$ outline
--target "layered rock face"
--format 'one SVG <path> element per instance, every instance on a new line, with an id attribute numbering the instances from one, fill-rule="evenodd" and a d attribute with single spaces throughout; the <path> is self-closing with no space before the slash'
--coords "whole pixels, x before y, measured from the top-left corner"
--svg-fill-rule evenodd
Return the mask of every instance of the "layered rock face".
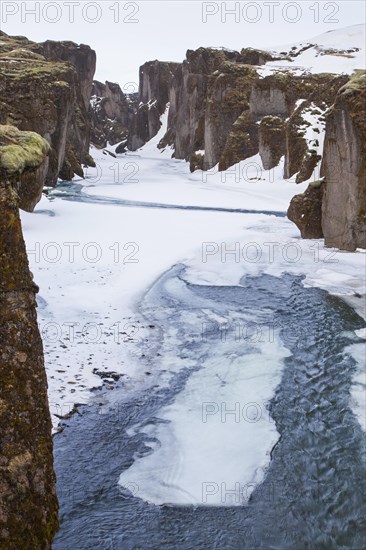
<path id="1" fill-rule="evenodd" d="M 352 251 L 359 247 L 366 248 L 366 72 L 359 71 L 350 82 L 340 89 L 335 102 L 327 118 L 323 160 L 321 170 L 325 179 L 322 206 L 322 226 L 326 245 Z"/>
<path id="2" fill-rule="evenodd" d="M 58 508 L 53 467 L 53 449 L 51 433 L 51 423 L 47 395 L 47 382 L 44 364 L 42 343 L 37 325 L 35 296 L 37 289 L 29 269 L 18 209 L 20 203 L 29 206 L 28 201 L 34 202 L 39 193 L 39 182 L 36 176 L 38 170 L 47 165 L 48 143 L 34 132 L 21 132 L 12 126 L 0 126 L 0 360 L 0 440 L 0 547 L 9 550 L 30 549 L 50 549 L 53 536 L 58 526 L 57 512 Z M 20 198 L 18 192 L 24 185 L 34 188 Z"/>
<path id="3" fill-rule="evenodd" d="M 326 118 L 326 126 L 321 173 L 322 177 L 316 189 L 311 185 L 304 194 L 295 196 L 292 200 L 287 215 L 299 228 L 303 238 L 319 238 L 324 236 L 326 245 L 352 251 L 359 247 L 366 248 L 366 169 L 365 165 L 366 145 L 366 73 L 358 71 L 350 81 L 340 88 Z"/>
<path id="4" fill-rule="evenodd" d="M 55 186 L 58 177 L 70 180 L 74 174 L 83 176 L 83 164 L 94 165 L 89 153 L 90 129 L 89 96 L 91 89 L 96 59 L 95 52 L 87 46 L 79 46 L 71 42 L 55 42 L 49 41 L 39 44 L 30 41 L 23 37 L 10 37 L 1 32 L 0 59 L 0 124 L 12 124 L 22 130 L 30 130 L 35 131 L 45 138 L 51 146 L 48 169 L 45 181 L 48 186 Z"/>
<path id="5" fill-rule="evenodd" d="M 161 125 L 160 118 L 166 108 L 169 98 L 169 94 L 173 77 L 179 65 L 178 63 L 162 62 L 155 60 L 146 63 L 140 67 L 139 74 L 139 103 L 132 118 L 129 129 L 129 134 L 127 144 L 128 149 L 133 151 L 138 149 L 158 133 Z"/>
<path id="6" fill-rule="evenodd" d="M 92 125 L 91 142 L 97 147 L 101 148 L 106 147 L 108 142 L 112 145 L 122 142 L 126 144 L 129 131 L 129 127 L 134 114 L 133 103 L 129 97 L 124 94 L 118 84 L 109 82 L 102 83 L 94 80 L 93 84 L 91 100 L 92 114 Z"/>
<path id="7" fill-rule="evenodd" d="M 259 152 L 264 169 L 269 170 L 274 167 L 277 166 L 281 158 L 285 153 L 285 131 L 286 125 L 283 119 L 278 116 L 269 115 L 262 118 L 259 125 Z"/>

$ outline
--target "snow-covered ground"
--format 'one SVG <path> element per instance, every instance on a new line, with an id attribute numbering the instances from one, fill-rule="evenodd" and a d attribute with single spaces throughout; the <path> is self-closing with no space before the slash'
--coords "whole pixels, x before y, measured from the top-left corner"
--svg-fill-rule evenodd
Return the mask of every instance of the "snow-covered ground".
<path id="1" fill-rule="evenodd" d="M 365 52 L 365 24 L 361 23 L 340 29 L 332 30 L 322 34 L 310 38 L 296 44 L 288 44 L 270 49 L 274 53 L 289 53 L 296 54 L 291 61 L 275 61 L 268 63 L 260 69 L 261 76 L 266 76 L 277 70 L 282 69 L 295 70 L 298 75 L 304 72 L 323 73 L 350 74 L 356 69 L 364 69 L 366 63 Z"/>
<path id="2" fill-rule="evenodd" d="M 259 154 L 241 162 L 224 172 L 219 172 L 217 166 L 206 172 L 200 170 L 190 173 L 188 164 L 183 160 L 171 160 L 172 151 L 169 147 L 162 151 L 156 147 L 165 132 L 167 120 L 167 112 L 162 118 L 162 126 L 158 134 L 139 151 L 120 155 L 116 159 L 92 147 L 91 152 L 97 163 L 97 169 L 88 169 L 89 181 L 86 181 L 82 192 L 87 195 L 93 195 L 129 201 L 138 201 L 168 205 L 176 205 L 211 208 L 241 209 L 280 212 L 285 212 L 292 196 L 305 190 L 307 183 L 295 186 L 294 181 L 287 181 L 282 178 L 284 159 L 274 170 L 264 171 Z"/>
<path id="3" fill-rule="evenodd" d="M 346 253 L 324 248 L 323 240 L 300 240 L 297 227 L 284 217 L 262 214 L 260 210 L 285 212 L 292 196 L 305 188 L 307 184 L 296 185 L 281 178 L 281 165 L 273 171 L 262 171 L 259 157 L 254 157 L 224 174 L 196 172 L 190 175 L 187 163 L 169 158 L 172 152 L 156 150 L 160 134 L 140 151 L 115 158 L 93 149 L 98 167 L 90 171 L 80 195 L 116 198 L 116 204 L 97 204 L 43 197 L 33 214 L 21 213 L 32 272 L 40 287 L 38 316 L 45 347 L 50 401 L 53 415 L 64 416 L 78 403 L 85 403 L 92 397 L 91 388 L 102 385 L 102 378 L 113 386 L 113 373 L 124 376 L 126 388 L 144 387 L 149 384 L 136 359 L 138 352 L 135 344 L 148 336 L 150 327 L 144 326 L 135 308 L 146 290 L 166 270 L 181 261 L 189 266 L 188 275 L 194 283 L 219 285 L 238 284 L 242 275 L 266 273 L 279 276 L 286 271 L 305 275 L 304 285 L 323 287 L 333 294 L 346 297 L 363 316 L 364 301 L 354 295 L 364 295 L 365 251 Z M 228 212 L 119 205 L 120 199 L 137 202 L 260 211 L 250 214 Z M 55 427 L 59 418 L 54 416 Z"/>

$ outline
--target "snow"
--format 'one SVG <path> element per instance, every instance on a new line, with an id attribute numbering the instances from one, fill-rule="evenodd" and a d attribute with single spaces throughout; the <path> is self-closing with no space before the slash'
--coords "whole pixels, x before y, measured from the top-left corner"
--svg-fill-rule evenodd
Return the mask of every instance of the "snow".
<path id="1" fill-rule="evenodd" d="M 309 150 L 313 149 L 318 153 L 316 154 L 322 155 L 325 136 L 325 120 L 324 116 L 326 111 L 326 109 L 323 110 L 319 108 L 313 103 L 311 103 L 310 106 L 302 111 L 301 115 L 307 124 L 304 128 L 305 132 L 304 137 L 307 143 Z"/>
<path id="2" fill-rule="evenodd" d="M 277 336 L 274 342 L 264 344 L 251 344 L 252 352 L 245 355 L 245 363 L 232 342 L 221 342 L 222 351 L 215 346 L 215 355 L 209 357 L 199 371 L 192 374 L 183 390 L 172 403 L 159 411 L 159 423 L 136 428 L 135 432 L 144 433 L 154 440 L 159 441 L 159 446 L 150 454 L 135 460 L 132 466 L 120 474 L 119 483 L 126 487 L 137 485 L 139 489 L 138 497 L 155 504 L 226 506 L 242 505 L 247 502 L 254 487 L 262 481 L 268 464 L 270 451 L 279 437 L 266 406 L 281 378 L 283 359 L 291 354 L 284 347 Z"/>
<path id="3" fill-rule="evenodd" d="M 282 69 L 294 70 L 299 74 L 308 72 L 319 73 L 351 74 L 356 69 L 364 69 L 366 61 L 365 56 L 365 24 L 360 24 L 330 31 L 313 37 L 296 44 L 277 46 L 272 49 L 272 53 L 281 52 L 299 52 L 302 48 L 313 45 L 292 59 L 294 61 L 276 61 L 270 62 L 259 69 L 259 73 L 264 77 L 275 71 Z M 347 52 L 354 49 L 359 51 Z"/>
<path id="4" fill-rule="evenodd" d="M 295 186 L 293 181 L 283 179 L 284 158 L 277 167 L 269 171 L 264 171 L 259 154 L 237 164 L 225 172 L 219 172 L 217 166 L 206 172 L 200 170 L 190 173 L 186 161 L 171 159 L 172 150 L 168 148 L 161 150 L 156 147 L 165 133 L 168 113 L 162 116 L 162 125 L 157 135 L 140 150 L 119 156 L 118 160 L 106 155 L 102 151 L 92 147 L 91 151 L 98 168 L 88 168 L 88 178 L 83 189 L 84 194 L 131 201 L 141 201 L 167 205 L 176 205 L 212 208 L 245 209 L 252 210 L 269 210 L 275 212 L 285 212 L 293 195 L 304 191 L 309 183 L 305 183 Z"/>
<path id="5" fill-rule="evenodd" d="M 146 378 L 140 359 L 140 344 L 149 337 L 149 325 L 136 308 L 149 287 L 170 267 L 181 262 L 187 266 L 186 280 L 203 285 L 238 285 L 242 277 L 268 274 L 280 277 L 284 272 L 304 276 L 304 286 L 321 288 L 346 300 L 366 319 L 364 303 L 365 289 L 365 250 L 347 253 L 325 248 L 323 240 L 301 240 L 297 227 L 285 217 L 266 214 L 261 211 L 285 213 L 292 196 L 305 190 L 309 182 L 298 185 L 283 179 L 283 161 L 272 171 L 263 170 L 259 154 L 220 174 L 216 167 L 208 172 L 197 171 L 190 174 L 187 162 L 171 159 L 172 148 L 160 150 L 156 147 L 166 130 L 167 116 L 165 112 L 159 134 L 139 151 L 114 157 L 92 148 L 97 167 L 88 169 L 86 180 L 73 180 L 83 185 L 81 199 L 107 198 L 105 203 L 62 200 L 56 196 L 43 197 L 33 214 L 22 212 L 22 221 L 31 269 L 40 288 L 38 317 L 44 343 L 50 405 L 55 431 L 60 417 L 71 411 L 75 405 L 97 399 L 91 389 L 102 386 L 101 373 L 107 380 L 107 387 L 113 388 L 112 373 L 122 376 L 127 399 L 142 390 L 147 391 L 159 381 L 160 372 Z M 240 358 L 223 347 L 224 362 L 212 356 L 188 381 L 172 403 L 159 411 L 159 418 L 167 422 L 143 428 L 160 442 L 151 454 L 135 461 L 121 476 L 120 484 L 138 483 L 141 497 L 155 503 L 234 505 L 246 503 L 253 485 L 261 481 L 269 461 L 269 452 L 278 437 L 275 427 L 268 417 L 259 422 L 222 423 L 219 415 L 211 415 L 206 423 L 202 422 L 201 402 L 235 403 L 244 394 L 247 402 L 259 403 L 262 408 L 271 397 L 280 379 L 283 360 L 289 353 L 277 336 L 271 345 L 254 345 L 245 370 L 239 368 Z M 355 53 L 353 59 L 320 54 L 322 49 L 311 48 L 296 58 L 296 64 L 334 72 L 346 72 L 364 55 Z M 348 38 L 347 48 L 358 44 L 361 25 L 343 32 L 329 33 L 317 43 L 325 47 Z M 360 367 L 354 381 L 352 392 L 352 407 L 360 422 L 364 408 L 364 378 Z M 322 148 L 323 125 L 309 107 L 304 117 L 311 125 L 305 128 L 306 139 L 313 148 L 315 137 Z M 173 353 L 162 360 L 161 370 L 180 368 Z M 363 357 L 359 343 L 346 349 L 361 366 Z M 227 492 L 239 481 L 240 498 Z M 220 377 L 225 377 L 226 386 L 219 384 Z M 211 484 L 203 495 L 203 483 Z M 161 208 L 170 205 L 187 208 Z M 311 129 L 319 127 L 320 135 Z"/>
<path id="6" fill-rule="evenodd" d="M 240 215 L 220 213 L 133 208 L 121 208 L 117 206 L 88 204 L 58 200 L 49 201 L 44 196 L 33 214 L 22 213 L 24 232 L 32 271 L 40 288 L 38 316 L 44 342 L 51 408 L 54 414 L 67 414 L 75 403 L 86 403 L 91 397 L 90 389 L 101 384 L 101 379 L 92 372 L 95 367 L 100 371 L 123 373 L 126 379 L 143 377 L 134 358 L 129 356 L 133 342 L 139 342 L 147 332 L 139 328 L 140 321 L 134 307 L 145 291 L 159 275 L 175 263 L 195 253 L 202 241 L 226 238 L 240 231 L 242 223 Z M 70 325 L 76 325 L 73 336 Z"/>

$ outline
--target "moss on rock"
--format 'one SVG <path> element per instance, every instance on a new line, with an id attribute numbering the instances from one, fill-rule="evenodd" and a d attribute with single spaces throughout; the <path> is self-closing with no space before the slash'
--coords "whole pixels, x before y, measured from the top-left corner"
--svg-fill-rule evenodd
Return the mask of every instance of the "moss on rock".
<path id="1" fill-rule="evenodd" d="M 0 391 L 0 548 L 5 550 L 50 550 L 53 536 L 58 527 L 58 505 L 56 496 L 50 414 L 47 397 L 47 382 L 44 364 L 42 343 L 37 324 L 35 294 L 37 290 L 29 268 L 19 213 L 18 182 L 25 173 L 34 177 L 44 161 L 48 148 L 47 142 L 33 132 L 22 132 L 10 126 L 0 126 L 0 327 L 0 378 L 1 382 Z"/>
<path id="2" fill-rule="evenodd" d="M 21 174 L 26 168 L 35 168 L 39 166 L 50 149 L 48 142 L 35 132 L 21 131 L 14 127 L 9 125 L 0 125 L 0 170 L 9 175 Z"/>

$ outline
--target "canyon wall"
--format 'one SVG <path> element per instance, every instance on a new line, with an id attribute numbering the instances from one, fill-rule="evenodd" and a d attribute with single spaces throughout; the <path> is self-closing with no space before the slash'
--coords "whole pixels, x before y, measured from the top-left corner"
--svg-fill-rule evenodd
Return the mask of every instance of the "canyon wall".
<path id="1" fill-rule="evenodd" d="M 11 126 L 0 126 L 0 358 L 0 537 L 0 547 L 9 550 L 30 549 L 50 549 L 53 536 L 58 526 L 57 512 L 58 508 L 53 467 L 53 447 L 51 433 L 51 422 L 47 394 L 47 382 L 44 364 L 42 343 L 37 324 L 35 295 L 38 291 L 29 268 L 19 214 L 20 204 L 30 209 L 41 187 L 37 171 L 47 171 L 49 143 L 34 132 L 22 132 Z M 19 196 L 19 191 L 25 185 L 30 188 L 29 195 Z"/>
<path id="2" fill-rule="evenodd" d="M 247 48 L 240 52 L 213 48 L 201 48 L 187 51 L 186 58 L 181 65 L 155 61 L 147 63 L 140 68 L 139 106 L 131 120 L 127 148 L 134 150 L 140 147 L 159 131 L 161 113 L 170 105 L 166 133 L 159 143 L 160 148 L 171 147 L 173 157 L 189 161 L 191 172 L 198 169 L 207 170 L 215 166 L 224 171 L 237 163 L 259 153 L 264 170 L 272 169 L 284 158 L 284 179 L 295 178 L 296 183 L 313 180 L 304 194 L 295 196 L 288 210 L 288 217 L 296 223 L 304 238 L 325 238 L 326 245 L 351 250 L 365 246 L 365 154 L 364 77 L 359 74 L 350 80 L 348 75 L 305 72 L 299 73 L 280 69 L 261 74 L 261 65 L 274 59 L 269 53 Z"/>
<path id="3" fill-rule="evenodd" d="M 174 74 L 179 65 L 178 63 L 162 62 L 156 60 L 150 61 L 141 66 L 139 70 L 139 92 L 138 96 L 139 100 L 130 124 L 127 145 L 129 150 L 135 151 L 156 135 L 159 130 L 161 125 L 160 118 L 166 108 L 169 98 L 169 93 Z"/>
<path id="4" fill-rule="evenodd" d="M 44 183 L 53 187 L 59 178 L 69 180 L 76 174 L 83 178 L 83 165 L 95 165 L 89 154 L 91 120 L 89 102 L 96 61 L 95 52 L 88 46 L 74 44 L 73 42 L 58 42 L 48 41 L 40 44 L 32 42 L 24 37 L 11 37 L 1 32 L 0 55 L 0 124 L 11 124 L 22 130 L 35 131 L 47 140 L 50 145 L 49 163 Z"/>
<path id="5" fill-rule="evenodd" d="M 127 147 L 134 150 L 150 139 L 160 128 L 160 117 L 169 102 L 169 111 L 167 132 L 159 144 L 159 148 L 172 147 L 172 156 L 188 161 L 192 171 L 199 169 L 207 170 L 218 164 L 218 170 L 225 170 L 238 162 L 259 153 L 265 170 L 278 166 L 281 156 L 285 156 L 284 177 L 289 178 L 297 174 L 296 181 L 300 182 L 310 178 L 321 158 L 317 146 L 306 140 L 306 127 L 310 125 L 306 118 L 309 113 L 324 121 L 324 112 L 333 103 L 338 89 L 348 81 L 348 76 L 304 73 L 299 76 L 289 71 L 273 71 L 263 77 L 260 71 L 262 65 L 275 59 L 269 53 L 247 48 L 239 51 L 211 48 L 201 48 L 187 51 L 186 58 L 181 64 L 170 64 L 156 61 L 147 63 L 140 68 L 140 105 L 132 120 Z"/>
<path id="6" fill-rule="evenodd" d="M 322 227 L 326 245 L 347 250 L 354 250 L 359 247 L 366 248 L 366 72 L 359 71 L 350 82 L 340 89 L 335 102 L 327 118 L 326 133 L 322 165 L 322 174 L 324 178 L 324 189 L 322 205 Z"/>
<path id="7" fill-rule="evenodd" d="M 93 84 L 90 103 L 92 116 L 91 121 L 92 126 L 91 135 L 91 143 L 99 148 L 105 148 L 107 144 L 114 145 L 120 142 L 119 152 L 124 152 L 131 124 L 134 114 L 135 101 L 129 96 L 123 93 L 119 85 L 106 81 L 104 84 L 95 80 Z"/>
<path id="8" fill-rule="evenodd" d="M 352 251 L 358 248 L 366 248 L 366 170 L 365 166 L 366 150 L 366 71 L 357 71 L 351 79 L 339 89 L 334 102 L 327 114 L 323 154 L 320 173 L 321 179 L 310 184 L 305 193 L 296 196 L 292 199 L 287 215 L 299 228 L 303 238 L 317 238 L 324 237 L 326 246 Z"/>

